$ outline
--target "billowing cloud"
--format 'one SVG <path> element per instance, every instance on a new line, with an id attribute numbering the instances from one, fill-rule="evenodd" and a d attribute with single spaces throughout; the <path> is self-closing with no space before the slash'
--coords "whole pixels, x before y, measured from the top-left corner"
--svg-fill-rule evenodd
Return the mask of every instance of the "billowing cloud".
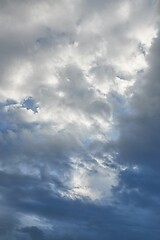
<path id="1" fill-rule="evenodd" d="M 158 240 L 159 234 L 159 216 L 160 182 L 158 178 L 160 169 L 159 158 L 160 101 L 159 92 L 160 88 L 159 81 L 160 70 L 159 61 L 160 48 L 159 27 L 159 0 L 139 0 L 135 1 L 125 0 L 118 1 L 102 0 L 91 0 L 27 1 L 2 1 L 0 3 L 0 24 L 1 28 L 0 41 L 0 69 L 1 73 L 0 86 L 0 200 L 1 204 L 0 215 L 0 236 L 1 240 L 18 239 L 32 240 L 73 239 L 131 240 L 135 239 Z"/>

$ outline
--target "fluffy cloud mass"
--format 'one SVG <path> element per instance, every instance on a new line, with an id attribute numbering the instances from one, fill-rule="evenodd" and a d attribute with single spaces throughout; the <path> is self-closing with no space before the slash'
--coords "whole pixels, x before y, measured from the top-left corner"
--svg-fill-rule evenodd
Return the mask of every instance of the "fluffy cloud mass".
<path id="1" fill-rule="evenodd" d="M 160 54 L 159 17 L 160 4 L 159 0 L 59 0 L 19 1 L 0 0 L 0 69 L 1 73 L 0 84 L 0 233 L 0 240 L 82 240 L 98 239 L 105 240 L 158 240 L 160 232 L 159 228 L 160 218 L 160 183 L 159 174 L 160 170 L 159 153 L 160 138 L 159 134 L 160 126 L 160 65 L 159 58 Z"/>

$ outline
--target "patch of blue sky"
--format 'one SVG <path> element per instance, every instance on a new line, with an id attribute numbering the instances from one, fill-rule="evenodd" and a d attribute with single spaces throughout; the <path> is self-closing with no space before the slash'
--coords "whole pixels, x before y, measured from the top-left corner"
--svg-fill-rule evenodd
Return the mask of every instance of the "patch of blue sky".
<path id="1" fill-rule="evenodd" d="M 39 107 L 35 100 L 30 96 L 26 98 L 25 98 L 22 103 L 22 107 L 27 109 L 28 111 L 30 109 L 31 110 L 35 113 L 38 113 L 38 109 Z"/>

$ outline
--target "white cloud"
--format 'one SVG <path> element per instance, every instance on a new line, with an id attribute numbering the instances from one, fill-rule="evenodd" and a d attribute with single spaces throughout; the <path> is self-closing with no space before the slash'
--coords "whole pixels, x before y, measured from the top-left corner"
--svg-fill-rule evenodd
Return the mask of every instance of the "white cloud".
<path id="1" fill-rule="evenodd" d="M 114 117 L 119 106 L 115 99 L 111 101 L 111 93 L 113 92 L 127 101 L 127 90 L 135 83 L 138 72 L 143 70 L 147 67 L 145 51 L 147 54 L 157 33 L 156 23 L 157 19 L 155 4 L 149 1 L 109 1 L 67 1 L 31 1 L 23 3 L 19 1 L 3 3 L 1 13 L 1 43 L 2 55 L 0 59 L 0 69 L 2 69 L 0 99 L 3 103 L 9 98 L 16 100 L 16 105 L 5 108 L 3 115 L 14 129 L 8 130 L 8 145 L 13 144 L 15 133 L 17 138 L 22 140 L 18 143 L 22 150 L 13 150 L 16 159 L 21 154 L 28 158 L 32 157 L 46 161 L 45 154 L 53 164 L 57 156 L 66 151 L 65 156 L 70 166 L 70 159 L 76 155 L 80 155 L 85 165 L 89 144 L 81 144 L 90 138 L 94 143 L 100 136 L 102 143 L 109 141 L 111 136 L 110 132 L 116 120 Z M 112 185 L 115 185 L 116 179 L 114 172 L 110 178 L 106 177 L 108 171 L 97 162 L 97 173 L 89 177 L 87 168 L 71 168 L 71 178 L 69 183 L 72 192 L 81 197 L 88 196 L 92 199 L 101 198 L 106 188 L 108 195 Z M 22 109 L 21 103 L 28 97 L 32 97 L 39 107 L 36 114 L 31 109 Z M 26 128 L 26 124 L 32 125 Z M 85 156 L 82 151 L 86 151 Z M 74 182 L 73 187 L 70 182 Z M 46 139 L 41 141 L 38 139 Z M 84 180 L 87 186 L 85 187 Z"/>

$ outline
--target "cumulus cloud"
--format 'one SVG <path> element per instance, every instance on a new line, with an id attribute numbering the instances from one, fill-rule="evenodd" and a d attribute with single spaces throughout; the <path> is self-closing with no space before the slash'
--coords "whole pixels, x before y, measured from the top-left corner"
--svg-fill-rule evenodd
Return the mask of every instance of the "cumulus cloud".
<path id="1" fill-rule="evenodd" d="M 160 184 L 158 177 L 160 167 L 159 162 L 159 119 L 160 115 L 159 106 L 159 54 L 160 50 L 159 29 L 159 0 L 140 0 L 136 1 L 124 0 L 119 1 L 101 0 L 86 1 L 82 0 L 38 1 L 2 1 L 0 3 L 0 24 L 1 28 L 0 41 L 0 69 L 1 73 L 0 86 L 0 198 L 1 203 L 0 232 L 1 240 L 16 239 L 34 240 L 69 239 L 94 239 L 98 238 L 112 240 L 117 239 L 158 239 L 159 233 L 159 190 Z"/>

